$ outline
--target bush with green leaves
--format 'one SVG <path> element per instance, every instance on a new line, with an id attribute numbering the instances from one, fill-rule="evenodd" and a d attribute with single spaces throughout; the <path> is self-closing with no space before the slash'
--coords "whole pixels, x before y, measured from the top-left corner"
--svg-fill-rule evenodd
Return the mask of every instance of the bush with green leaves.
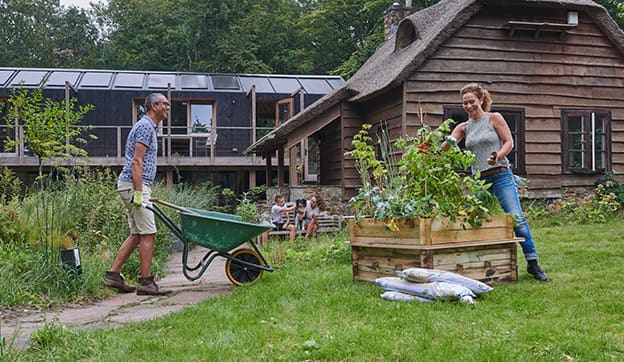
<path id="1" fill-rule="evenodd" d="M 474 178 L 467 172 L 470 166 L 476 164 L 475 156 L 469 151 L 453 147 L 447 151 L 442 151 L 440 147 L 454 120 L 448 119 L 435 129 L 424 123 L 414 137 L 404 136 L 394 143 L 394 147 L 403 154 L 398 162 L 392 158 L 395 153 L 388 141 L 387 131 L 382 128 L 380 144 L 383 155 L 382 160 L 378 159 L 370 142 L 372 138 L 367 134 L 371 126 L 366 123 L 352 141 L 354 149 L 346 154 L 352 156 L 362 180 L 362 187 L 351 201 L 356 211 L 356 217 L 367 216 L 386 222 L 390 229 L 397 230 L 396 219 L 417 218 L 449 217 L 453 221 L 459 220 L 478 226 L 491 213 L 483 199 L 488 187 L 485 181 Z"/>

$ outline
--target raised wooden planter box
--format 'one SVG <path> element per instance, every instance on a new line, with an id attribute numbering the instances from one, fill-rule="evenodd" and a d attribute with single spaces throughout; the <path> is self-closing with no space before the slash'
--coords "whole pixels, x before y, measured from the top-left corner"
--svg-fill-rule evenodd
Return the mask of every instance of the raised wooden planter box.
<path id="1" fill-rule="evenodd" d="M 480 227 L 474 228 L 467 224 L 463 225 L 458 222 L 452 223 L 449 218 L 419 219 L 406 219 L 398 221 L 399 230 L 395 232 L 388 229 L 383 222 L 372 219 L 360 219 L 359 226 L 353 219 L 349 220 L 349 227 L 350 239 L 352 243 L 423 245 L 432 245 L 462 242 L 497 240 L 509 239 L 513 238 L 513 220 L 510 214 L 494 215 Z"/>
<path id="2" fill-rule="evenodd" d="M 398 232 L 389 231 L 382 222 L 368 219 L 360 220 L 360 226 L 356 225 L 354 220 L 349 220 L 349 227 L 352 251 L 353 280 L 373 282 L 377 277 L 396 276 L 395 271 L 413 267 L 418 267 L 451 271 L 493 285 L 517 280 L 517 242 L 524 240 L 513 236 L 513 224 L 511 215 L 497 215 L 478 229 L 467 225 L 465 229 L 458 223 L 451 223 L 446 219 L 438 220 L 424 219 L 400 222 Z"/>

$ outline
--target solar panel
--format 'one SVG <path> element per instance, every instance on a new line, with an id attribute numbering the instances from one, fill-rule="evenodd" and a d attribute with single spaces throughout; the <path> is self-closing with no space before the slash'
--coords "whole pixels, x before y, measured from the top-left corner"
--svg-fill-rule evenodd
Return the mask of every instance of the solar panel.
<path id="1" fill-rule="evenodd" d="M 248 77 L 240 76 L 240 80 L 243 87 L 243 91 L 247 94 L 253 85 L 256 85 L 256 93 L 275 93 L 275 92 L 269 81 L 267 77 Z"/>
<path id="2" fill-rule="evenodd" d="M 66 80 L 72 85 L 76 84 L 76 82 L 81 72 L 72 72 L 54 71 L 48 78 L 46 82 L 46 86 L 64 86 Z"/>
<path id="3" fill-rule="evenodd" d="M 333 89 L 330 85 L 325 79 L 321 78 L 299 78 L 299 81 L 302 85 L 307 93 L 312 94 L 324 94 L 328 93 Z"/>
<path id="4" fill-rule="evenodd" d="M 170 83 L 172 88 L 176 88 L 175 75 L 173 74 L 148 74 L 148 88 L 156 88 L 167 89 Z"/>
<path id="5" fill-rule="evenodd" d="M 109 87 L 111 80 L 112 76 L 112 72 L 89 72 L 84 75 L 80 83 L 79 87 Z"/>
<path id="6" fill-rule="evenodd" d="M 343 79 L 339 78 L 330 78 L 326 80 L 332 87 L 334 89 L 341 87 L 345 82 Z"/>
<path id="7" fill-rule="evenodd" d="M 208 83 L 206 75 L 181 75 L 180 80 L 182 90 L 183 89 L 204 89 L 208 88 Z"/>
<path id="8" fill-rule="evenodd" d="M 216 89 L 236 89 L 234 90 L 240 89 L 240 87 L 237 80 L 235 76 L 225 75 L 214 75 L 210 78 L 212 78 L 213 87 Z"/>
<path id="9" fill-rule="evenodd" d="M 289 94 L 301 88 L 301 84 L 294 78 L 285 78 L 269 77 L 270 82 L 277 93 L 287 93 Z"/>
<path id="10" fill-rule="evenodd" d="M 13 71 L 9 71 L 4 70 L 0 71 L 0 85 L 4 85 L 8 80 L 14 72 Z"/>
<path id="11" fill-rule="evenodd" d="M 16 86 L 21 83 L 25 86 L 38 86 L 42 81 L 48 72 L 46 71 L 20 71 L 15 77 L 10 85 Z"/>
<path id="12" fill-rule="evenodd" d="M 114 88 L 143 88 L 144 73 L 118 73 L 115 78 L 114 84 Z"/>

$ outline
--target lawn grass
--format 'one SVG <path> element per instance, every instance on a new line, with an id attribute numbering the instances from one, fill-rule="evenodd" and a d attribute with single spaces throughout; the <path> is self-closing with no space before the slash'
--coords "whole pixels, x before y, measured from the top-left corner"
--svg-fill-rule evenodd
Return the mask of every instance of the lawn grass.
<path id="1" fill-rule="evenodd" d="M 65 337 L 40 349 L 20 353 L 16 360 L 161 361 L 341 361 L 450 361 L 565 361 L 568 355 L 576 361 L 624 361 L 624 294 L 621 274 L 624 256 L 624 224 L 617 220 L 607 224 L 533 228 L 540 261 L 552 281 L 548 283 L 536 281 L 525 273 L 525 261 L 519 261 L 519 282 L 497 286 L 490 293 L 478 298 L 475 306 L 447 302 L 428 304 L 384 301 L 379 297 L 381 289 L 371 283 L 353 283 L 349 250 L 341 245 L 348 237 L 345 232 L 330 239 L 320 237 L 317 243 L 277 241 L 266 249 L 276 269 L 275 273 L 267 273 L 254 285 L 234 288 L 230 295 L 207 300 L 199 305 L 154 321 L 133 324 L 116 329 L 85 332 L 62 332 Z"/>

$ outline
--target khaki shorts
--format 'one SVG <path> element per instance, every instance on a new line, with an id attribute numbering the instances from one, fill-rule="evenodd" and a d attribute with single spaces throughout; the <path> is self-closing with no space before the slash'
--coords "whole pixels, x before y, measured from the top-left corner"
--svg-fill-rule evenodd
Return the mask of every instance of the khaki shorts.
<path id="1" fill-rule="evenodd" d="M 118 185 L 117 190 L 126 207 L 127 216 L 131 234 L 138 234 L 143 235 L 156 234 L 155 218 L 153 212 L 144 207 L 139 207 L 131 203 L 133 196 L 133 186 L 132 182 L 118 180 Z M 142 192 L 144 204 L 151 205 L 149 201 L 151 197 L 151 188 L 143 183 L 142 188 Z"/>

